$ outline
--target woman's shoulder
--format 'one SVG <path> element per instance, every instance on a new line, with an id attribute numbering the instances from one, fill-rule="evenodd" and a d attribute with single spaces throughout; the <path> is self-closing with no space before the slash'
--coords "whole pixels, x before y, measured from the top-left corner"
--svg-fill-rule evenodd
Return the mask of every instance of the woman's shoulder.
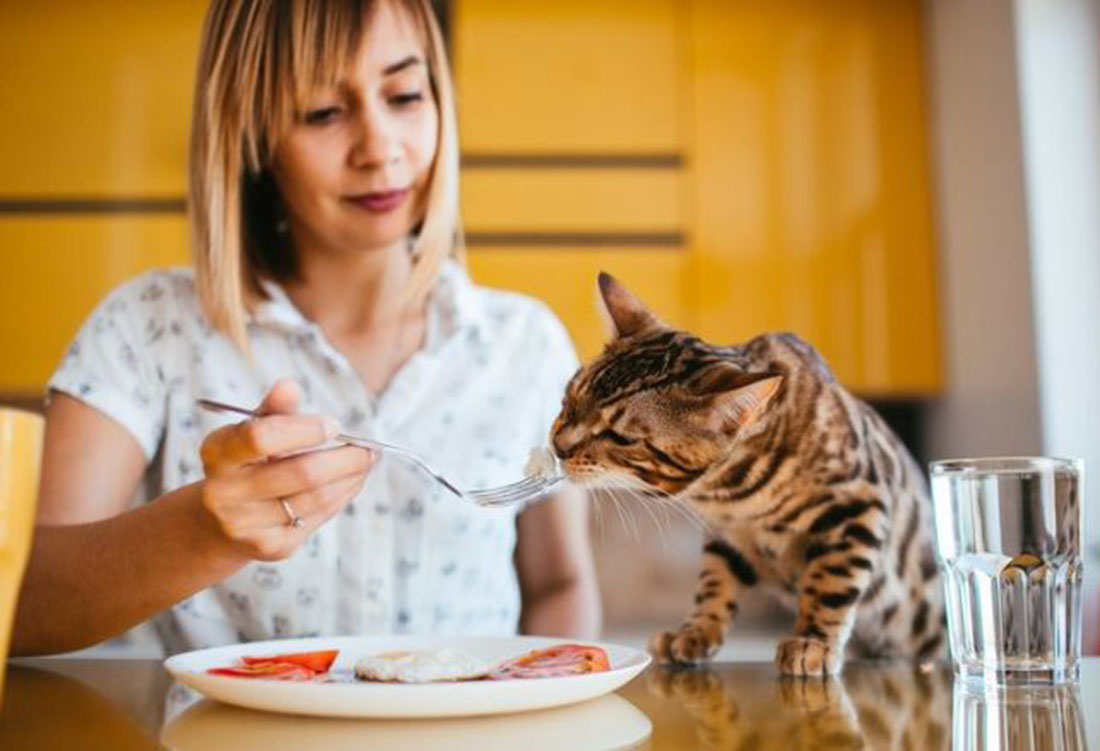
<path id="1" fill-rule="evenodd" d="M 139 310 L 143 308 L 164 308 L 168 306 L 186 305 L 197 300 L 193 271 L 185 266 L 152 269 L 133 276 L 119 283 L 108 291 L 100 300 L 98 307 L 102 309 L 123 310 Z"/>
<path id="2" fill-rule="evenodd" d="M 549 344 L 572 347 L 570 338 L 564 325 L 549 305 L 540 299 L 520 292 L 477 285 L 476 289 L 485 323 L 496 335 L 517 336 L 529 340 L 533 338 L 544 347 Z"/>
<path id="3" fill-rule="evenodd" d="M 195 283 L 193 270 L 187 267 L 169 267 L 149 270 L 120 283 L 107 293 L 97 306 L 96 314 L 139 322 L 155 319 L 165 321 L 172 319 L 181 324 L 202 314 Z"/>
<path id="4" fill-rule="evenodd" d="M 197 302 L 197 294 L 193 270 L 188 267 L 167 267 L 148 270 L 121 282 L 108 292 L 104 299 L 107 304 L 122 301 L 135 304 L 160 305 Z"/>
<path id="5" fill-rule="evenodd" d="M 159 349 L 159 345 L 170 341 L 174 347 L 181 342 L 195 342 L 208 340 L 211 331 L 200 305 L 193 271 L 185 266 L 149 270 L 120 283 L 105 295 L 86 319 L 78 338 L 85 340 L 116 340 L 128 343 L 132 347 Z"/>

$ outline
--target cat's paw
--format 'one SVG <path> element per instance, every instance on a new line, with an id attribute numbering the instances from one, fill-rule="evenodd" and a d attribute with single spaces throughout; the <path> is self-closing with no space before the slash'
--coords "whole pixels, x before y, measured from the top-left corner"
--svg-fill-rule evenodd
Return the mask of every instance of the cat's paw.
<path id="1" fill-rule="evenodd" d="M 840 672 L 843 665 L 843 656 L 842 649 L 819 640 L 803 637 L 789 637 L 780 643 L 777 651 L 776 662 L 780 672 L 786 675 L 805 676 L 835 675 Z"/>
<path id="2" fill-rule="evenodd" d="M 685 625 L 678 629 L 661 631 L 654 635 L 649 644 L 649 651 L 660 664 L 692 665 L 709 660 L 719 649 L 723 640 L 722 632 L 715 623 Z"/>

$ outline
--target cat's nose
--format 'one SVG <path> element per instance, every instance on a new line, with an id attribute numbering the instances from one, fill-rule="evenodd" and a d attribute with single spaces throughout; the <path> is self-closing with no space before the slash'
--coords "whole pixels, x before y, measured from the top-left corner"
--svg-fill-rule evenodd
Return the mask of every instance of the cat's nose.
<path id="1" fill-rule="evenodd" d="M 582 442 L 577 439 L 577 430 L 566 427 L 556 432 L 552 439 L 552 443 L 555 454 L 561 459 L 567 459 L 575 453 L 580 446 Z"/>

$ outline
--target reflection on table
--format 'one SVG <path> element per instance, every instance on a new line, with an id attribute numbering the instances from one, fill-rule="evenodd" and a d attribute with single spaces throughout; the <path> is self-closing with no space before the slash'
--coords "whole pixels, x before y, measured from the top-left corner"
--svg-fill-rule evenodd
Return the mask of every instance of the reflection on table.
<path id="1" fill-rule="evenodd" d="M 338 751 L 405 751 L 413 749 L 447 749 L 451 751 L 498 749 L 521 749 L 525 751 L 560 751 L 564 749 L 627 749 L 640 747 L 653 731 L 649 718 L 624 698 L 613 694 L 575 705 L 541 711 L 492 716 L 430 720 L 368 720 L 288 716 L 231 707 L 204 699 L 166 724 L 160 740 L 173 751 L 299 751 L 307 739 L 310 748 Z"/>
<path id="2" fill-rule="evenodd" d="M 1088 707 L 1100 707 L 1100 659 L 1084 660 L 1081 687 L 1039 687 L 993 690 L 956 683 L 947 664 L 924 670 L 907 663 L 851 662 L 840 679 L 782 679 L 771 664 L 722 663 L 695 671 L 653 667 L 616 694 L 570 707 L 500 716 L 416 721 L 304 718 L 246 710 L 203 700 L 190 704 L 155 660 L 25 660 L 9 666 L 8 689 L 0 716 L 0 749 L 25 749 L 219 749 L 433 749 L 593 749 L 709 750 L 904 749 L 967 751 L 1065 751 L 1100 750 L 1100 713 L 1087 714 Z"/>
<path id="3" fill-rule="evenodd" d="M 976 685 L 958 681 L 954 693 L 954 734 L 957 740 L 956 748 L 978 751 L 1081 751 L 1087 748 L 1079 691 L 1076 685 L 999 687 Z"/>

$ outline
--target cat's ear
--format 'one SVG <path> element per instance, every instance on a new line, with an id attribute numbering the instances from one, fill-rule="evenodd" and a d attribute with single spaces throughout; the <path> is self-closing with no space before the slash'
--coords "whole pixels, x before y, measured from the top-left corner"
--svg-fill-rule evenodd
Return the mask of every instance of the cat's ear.
<path id="1" fill-rule="evenodd" d="M 709 410 L 715 419 L 713 426 L 717 429 L 730 426 L 744 427 L 758 419 L 777 392 L 783 380 L 781 375 L 773 373 L 746 373 L 734 365 L 720 362 L 705 367 L 685 384 L 692 396 L 710 398 Z"/>
<path id="2" fill-rule="evenodd" d="M 660 324 L 658 319 L 630 292 L 609 274 L 601 272 L 598 277 L 599 290 L 607 313 L 618 337 L 628 337 Z"/>

